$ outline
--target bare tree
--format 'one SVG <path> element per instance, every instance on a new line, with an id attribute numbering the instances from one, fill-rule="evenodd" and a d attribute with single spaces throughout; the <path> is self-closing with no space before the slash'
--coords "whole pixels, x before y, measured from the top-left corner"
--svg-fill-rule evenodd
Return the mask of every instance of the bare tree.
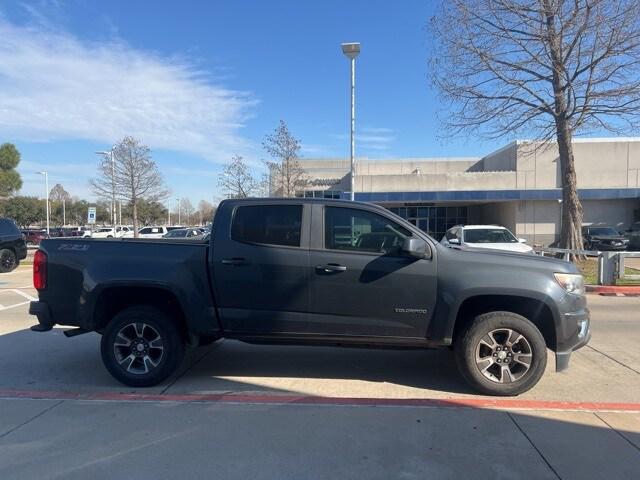
<path id="1" fill-rule="evenodd" d="M 213 218 L 216 208 L 213 204 L 205 200 L 201 200 L 198 204 L 198 210 L 200 218 L 201 225 L 207 224 L 211 222 Z"/>
<path id="2" fill-rule="evenodd" d="M 112 165 L 111 158 L 105 157 L 99 164 L 97 177 L 90 180 L 90 184 L 95 194 L 102 197 L 111 198 L 113 184 L 115 188 L 116 197 L 126 202 L 131 206 L 134 231 L 135 236 L 138 237 L 138 204 L 139 200 L 156 201 L 166 198 L 169 192 L 165 187 L 163 179 L 154 160 L 151 158 L 150 149 L 135 138 L 127 136 L 116 145 L 113 150 L 114 165 Z"/>
<path id="3" fill-rule="evenodd" d="M 183 216 L 182 218 L 186 220 L 186 225 L 191 227 L 192 221 L 191 222 L 192 216 L 195 210 L 191 202 L 188 198 L 180 198 L 180 204 L 181 212 Z"/>
<path id="4" fill-rule="evenodd" d="M 71 199 L 71 195 L 67 192 L 61 184 L 57 183 L 50 191 L 49 196 L 51 203 L 55 205 L 57 203 L 60 208 L 60 215 L 57 214 L 59 213 L 56 208 L 52 213 L 52 217 L 54 218 L 54 222 L 60 226 L 64 226 L 66 222 L 66 208 Z"/>
<path id="5" fill-rule="evenodd" d="M 71 199 L 71 195 L 66 191 L 62 185 L 58 183 L 53 187 L 50 191 L 49 197 L 52 202 L 57 202 L 68 201 Z"/>
<path id="6" fill-rule="evenodd" d="M 492 138 L 528 133 L 544 148 L 555 140 L 559 154 L 562 189 L 562 228 L 560 243 L 563 248 L 582 249 L 581 228 L 583 213 L 576 189 L 576 176 L 572 143 L 573 136 L 595 128 L 618 132 L 637 127 L 640 114 L 640 4 L 637 0 L 446 0 L 429 24 L 435 41 L 430 61 L 433 83 L 442 93 L 449 107 L 445 124 L 454 133 L 471 132 Z"/>
<path id="7" fill-rule="evenodd" d="M 300 143 L 290 132 L 285 122 L 281 119 L 279 125 L 275 130 L 274 133 L 266 136 L 262 143 L 264 149 L 273 159 L 265 162 L 269 171 L 269 189 L 271 195 L 285 197 L 291 197 L 295 196 L 297 190 L 303 189 L 307 184 L 308 180 L 306 174 L 299 161 Z"/>
<path id="8" fill-rule="evenodd" d="M 218 184 L 224 191 L 227 198 L 246 198 L 252 195 L 254 191 L 258 188 L 259 183 L 252 174 L 249 169 L 242 156 L 234 155 L 229 163 L 219 175 Z"/>

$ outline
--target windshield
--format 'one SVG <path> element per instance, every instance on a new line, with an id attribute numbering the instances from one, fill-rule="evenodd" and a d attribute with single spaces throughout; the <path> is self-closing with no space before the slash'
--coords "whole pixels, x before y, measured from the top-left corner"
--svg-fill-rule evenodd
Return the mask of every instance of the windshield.
<path id="1" fill-rule="evenodd" d="M 505 229 L 500 229 L 496 228 L 494 229 L 489 228 L 485 229 L 474 229 L 464 230 L 463 234 L 464 236 L 464 242 L 469 243 L 517 243 L 518 241 L 511 232 Z"/>
<path id="2" fill-rule="evenodd" d="M 610 227 L 601 227 L 599 228 L 590 228 L 589 230 L 589 234 L 592 235 L 614 235 L 616 236 L 620 234 L 614 229 Z"/>
<path id="3" fill-rule="evenodd" d="M 172 238 L 181 237 L 185 237 L 187 232 L 186 230 L 171 230 L 173 231 L 169 231 L 165 236 L 165 238 Z"/>

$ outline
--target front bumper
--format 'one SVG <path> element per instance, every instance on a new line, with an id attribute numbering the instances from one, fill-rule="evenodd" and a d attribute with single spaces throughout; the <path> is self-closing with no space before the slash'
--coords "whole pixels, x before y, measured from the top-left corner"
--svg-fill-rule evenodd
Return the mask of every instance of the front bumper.
<path id="1" fill-rule="evenodd" d="M 593 243 L 591 247 L 593 250 L 604 251 L 624 251 L 628 249 L 629 244 L 628 242 L 619 245 L 615 245 L 598 243 Z"/>
<path id="2" fill-rule="evenodd" d="M 556 364 L 556 372 L 561 372 L 567 370 L 568 368 L 572 352 L 585 346 L 590 341 L 591 337 L 590 315 L 589 310 L 585 308 L 586 309 L 575 312 L 571 312 L 563 314 L 563 324 L 573 327 L 573 334 L 561 344 L 559 344 L 559 349 L 555 352 Z"/>
<path id="3" fill-rule="evenodd" d="M 54 322 L 51 316 L 50 310 L 48 304 L 44 302 L 40 301 L 31 301 L 29 308 L 29 314 L 37 317 L 38 324 L 31 327 L 31 331 L 37 331 L 42 332 L 51 330 L 54 326 Z"/>

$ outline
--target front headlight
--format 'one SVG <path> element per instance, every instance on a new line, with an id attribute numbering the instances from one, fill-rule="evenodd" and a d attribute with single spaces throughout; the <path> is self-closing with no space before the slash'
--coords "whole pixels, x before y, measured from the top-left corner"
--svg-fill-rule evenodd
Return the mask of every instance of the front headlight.
<path id="1" fill-rule="evenodd" d="M 568 293 L 578 295 L 582 295 L 585 293 L 584 278 L 582 275 L 578 274 L 556 273 L 554 275 L 556 280 L 561 287 Z"/>

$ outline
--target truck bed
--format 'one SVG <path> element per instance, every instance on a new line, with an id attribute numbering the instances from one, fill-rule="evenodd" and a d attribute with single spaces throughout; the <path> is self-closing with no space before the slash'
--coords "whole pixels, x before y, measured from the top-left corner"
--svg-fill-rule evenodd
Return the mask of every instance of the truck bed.
<path id="1" fill-rule="evenodd" d="M 134 296 L 148 295 L 153 302 L 156 293 L 168 293 L 181 305 L 196 331 L 209 335 L 219 330 L 213 307 L 208 271 L 208 243 L 186 240 L 144 239 L 68 239 L 45 239 L 39 247 L 48 255 L 48 287 L 40 293 L 40 299 L 50 305 L 50 316 L 58 324 L 76 326 L 90 330 L 99 329 L 103 311 L 109 312 L 110 299 L 115 291 L 131 291 Z M 144 286 L 144 290 L 136 289 L 137 285 Z"/>

